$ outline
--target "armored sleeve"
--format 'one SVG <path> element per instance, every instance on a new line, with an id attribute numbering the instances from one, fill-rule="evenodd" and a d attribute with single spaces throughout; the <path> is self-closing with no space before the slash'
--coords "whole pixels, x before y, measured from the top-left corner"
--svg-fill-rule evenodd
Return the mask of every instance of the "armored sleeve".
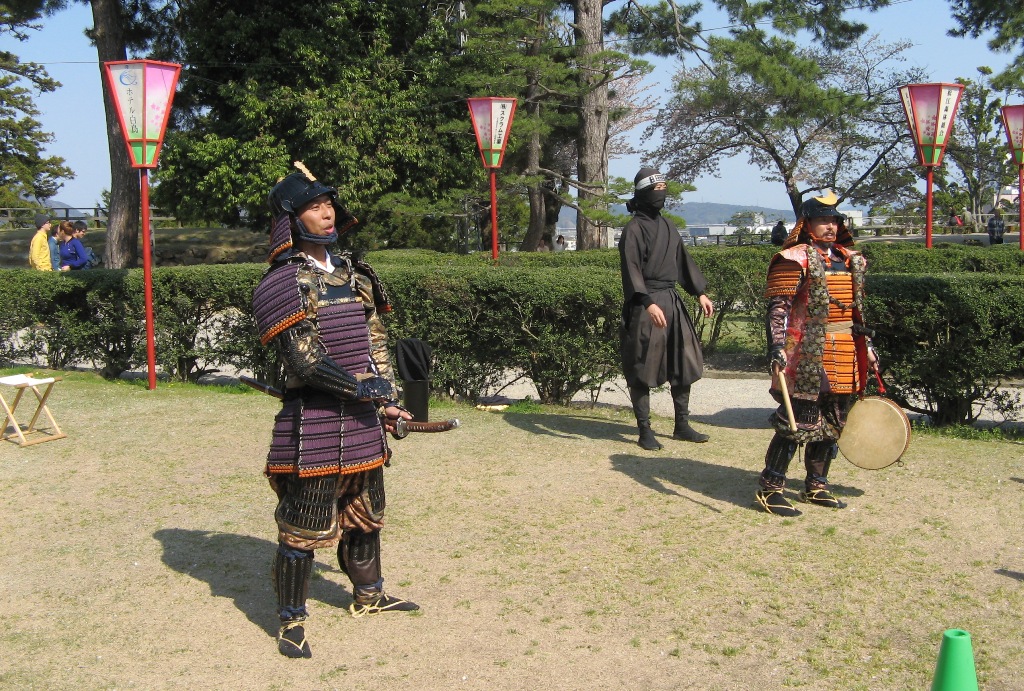
<path id="1" fill-rule="evenodd" d="M 380 311 L 377 306 L 379 301 L 375 297 L 375 286 L 380 285 L 370 277 L 361 272 L 356 272 L 356 288 L 367 312 L 367 324 L 370 340 L 370 356 L 375 368 L 377 375 L 385 379 L 394 387 L 396 385 L 394 372 L 387 343 L 387 332 L 380 315 Z M 378 287 L 377 292 L 382 290 Z"/>
<path id="2" fill-rule="evenodd" d="M 316 323 L 316 302 L 308 298 L 315 289 L 315 281 L 303 271 L 301 261 L 270 268 L 254 292 L 253 306 L 261 343 L 273 344 L 284 362 L 289 378 L 289 387 L 293 389 L 292 378 L 298 379 L 302 385 L 322 390 L 349 400 L 390 398 L 395 387 L 388 381 L 387 391 L 381 393 L 380 378 L 361 381 L 331 358 L 322 343 Z"/>
<path id="3" fill-rule="evenodd" d="M 359 383 L 354 376 L 342 368 L 328 356 L 320 342 L 316 326 L 310 320 L 304 320 L 281 332 L 274 340 L 275 346 L 283 359 L 289 372 L 299 378 L 308 386 L 328 392 L 344 399 L 354 400 L 359 398 Z"/>
<path id="4" fill-rule="evenodd" d="M 767 342 L 769 348 L 785 346 L 788 317 L 792 304 L 792 297 L 778 296 L 771 299 L 767 310 L 766 320 Z"/>
<path id="5" fill-rule="evenodd" d="M 769 348 L 784 346 L 789 313 L 795 296 L 803 279 L 803 272 L 799 263 L 777 255 L 772 260 L 769 267 L 765 294 L 769 301 L 766 317 L 766 333 Z"/>

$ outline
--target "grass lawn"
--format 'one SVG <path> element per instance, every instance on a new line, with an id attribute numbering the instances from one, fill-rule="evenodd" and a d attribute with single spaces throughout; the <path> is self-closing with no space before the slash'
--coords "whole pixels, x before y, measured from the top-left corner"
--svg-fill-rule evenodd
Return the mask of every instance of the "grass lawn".
<path id="1" fill-rule="evenodd" d="M 0 565 L 6 592 L 0 603 L 0 688 L 114 688 L 351 689 L 924 689 L 931 683 L 943 629 L 963 628 L 972 635 L 979 680 L 985 691 L 1019 689 L 1024 660 L 1024 445 L 916 435 L 902 465 L 869 472 L 838 459 L 831 478 L 851 506 L 841 512 L 806 506 L 800 518 L 782 520 L 754 510 L 753 494 L 770 430 L 718 427 L 707 445 L 670 442 L 657 454 L 639 450 L 630 413 L 614 409 L 578 410 L 525 405 L 497 413 L 433 401 L 430 418 L 460 417 L 460 430 L 393 441 L 394 462 L 385 472 L 389 505 L 383 543 L 387 588 L 422 604 L 421 613 L 354 620 L 346 613 L 350 589 L 333 553 L 319 552 L 310 594 L 312 660 L 286 660 L 277 655 L 275 601 L 267 575 L 276 540 L 273 496 L 261 474 L 277 400 L 252 392 L 185 385 L 106 382 L 90 373 L 72 372 L 54 388 L 50 406 L 68 438 L 27 448 L 0 444 L 6 483 Z"/>

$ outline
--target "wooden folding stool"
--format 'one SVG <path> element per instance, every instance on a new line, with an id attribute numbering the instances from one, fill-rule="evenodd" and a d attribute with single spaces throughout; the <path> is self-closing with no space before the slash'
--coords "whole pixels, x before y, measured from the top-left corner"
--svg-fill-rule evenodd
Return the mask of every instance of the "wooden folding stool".
<path id="1" fill-rule="evenodd" d="M 6 414 L 6 418 L 0 430 L 0 440 L 13 440 L 16 436 L 19 446 L 26 446 L 62 438 L 66 436 L 60 429 L 46 403 L 54 383 L 60 379 L 51 378 L 36 379 L 29 375 L 19 374 L 0 378 L 0 385 L 13 386 L 17 391 L 13 403 L 9 406 L 0 389 L 0 402 Z M 24 431 L 16 418 L 15 413 L 26 390 L 31 390 L 37 399 L 36 410 Z M 44 431 L 34 428 L 41 412 L 47 417 L 52 431 Z M 13 432 L 7 433 L 8 422 L 13 425 Z M 45 385 L 45 389 L 41 393 L 39 387 Z"/>

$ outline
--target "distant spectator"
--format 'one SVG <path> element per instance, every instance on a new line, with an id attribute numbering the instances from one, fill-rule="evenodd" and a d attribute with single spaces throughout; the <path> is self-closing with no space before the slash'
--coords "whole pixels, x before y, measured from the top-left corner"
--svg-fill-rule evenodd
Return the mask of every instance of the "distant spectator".
<path id="1" fill-rule="evenodd" d="M 548 252 L 553 251 L 549 243 L 549 236 L 543 236 L 538 244 L 536 251 L 539 252 Z"/>
<path id="2" fill-rule="evenodd" d="M 86 268 L 88 257 L 84 247 L 75 235 L 74 227 L 70 222 L 64 221 L 59 224 L 58 237 L 60 244 L 60 271 L 78 270 Z"/>
<path id="3" fill-rule="evenodd" d="M 778 246 L 782 246 L 788 236 L 789 232 L 783 220 L 780 219 L 772 229 L 770 239 L 772 244 Z"/>
<path id="4" fill-rule="evenodd" d="M 963 225 L 963 220 L 953 211 L 951 211 L 948 219 L 949 233 L 951 234 L 960 233 Z"/>
<path id="5" fill-rule="evenodd" d="M 55 227 L 51 226 L 50 233 L 48 237 L 48 242 L 50 255 L 51 267 L 53 271 L 59 271 L 60 265 L 59 242 L 58 238 L 59 230 L 59 226 Z"/>
<path id="6" fill-rule="evenodd" d="M 34 217 L 35 226 L 37 230 L 30 241 L 29 262 L 31 268 L 43 271 L 52 271 L 48 239 L 51 226 L 50 220 L 45 214 L 37 213 Z"/>
<path id="7" fill-rule="evenodd" d="M 85 268 L 94 268 L 102 263 L 95 253 L 92 248 L 84 245 L 85 237 L 88 227 L 84 221 L 78 220 L 72 224 L 74 236 L 82 243 L 87 261 Z"/>
<path id="8" fill-rule="evenodd" d="M 567 242 L 562 234 L 558 235 L 554 244 L 553 250 L 556 252 L 563 252 L 567 247 Z"/>
<path id="9" fill-rule="evenodd" d="M 1005 230 L 1005 223 L 1002 218 L 1001 213 L 998 208 L 993 211 L 993 214 L 987 224 L 987 231 L 989 236 L 990 244 L 1003 244 L 1003 237 Z"/>

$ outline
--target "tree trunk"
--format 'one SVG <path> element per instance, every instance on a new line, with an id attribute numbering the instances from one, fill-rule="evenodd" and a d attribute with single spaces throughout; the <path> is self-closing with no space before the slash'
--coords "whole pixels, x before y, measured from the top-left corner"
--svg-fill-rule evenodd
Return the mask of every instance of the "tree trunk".
<path id="1" fill-rule="evenodd" d="M 579 190 L 578 195 L 581 206 L 601 198 L 606 185 L 608 164 L 608 95 L 607 80 L 598 55 L 604 50 L 603 35 L 602 0 L 577 0 L 574 4 L 574 31 L 577 55 L 581 67 L 580 78 L 584 94 L 581 98 L 581 121 L 577 140 L 578 158 L 578 180 L 584 187 Z M 600 248 L 601 228 L 587 219 L 582 213 L 577 213 L 577 248 L 582 249 Z"/>
<path id="2" fill-rule="evenodd" d="M 123 13 L 119 0 L 91 0 L 94 28 L 94 35 L 103 87 L 111 177 L 110 204 L 107 223 L 107 239 L 104 254 L 104 267 L 109 268 L 124 268 L 134 266 L 137 262 L 140 206 L 140 180 L 138 171 L 131 166 L 124 138 L 102 66 L 105 61 L 125 60 L 127 56 L 124 34 Z"/>
<path id="3" fill-rule="evenodd" d="M 802 205 L 802 196 L 797 186 L 797 182 L 794 178 L 787 175 L 784 180 L 787 194 L 796 218 L 800 219 L 800 212 Z"/>
<path id="4" fill-rule="evenodd" d="M 540 91 L 537 74 L 530 74 L 526 92 L 525 104 L 528 118 L 533 122 L 532 132 L 527 148 L 526 174 L 533 180 L 527 187 L 530 210 L 529 226 L 521 246 L 521 251 L 536 251 L 545 229 L 546 212 L 545 205 L 546 199 L 541 187 L 542 181 L 539 176 L 541 145 L 539 122 L 540 118 L 540 106 L 539 99 Z M 535 39 L 526 53 L 533 58 L 540 54 L 540 39 Z M 539 18 L 543 23 L 543 15 Z"/>

